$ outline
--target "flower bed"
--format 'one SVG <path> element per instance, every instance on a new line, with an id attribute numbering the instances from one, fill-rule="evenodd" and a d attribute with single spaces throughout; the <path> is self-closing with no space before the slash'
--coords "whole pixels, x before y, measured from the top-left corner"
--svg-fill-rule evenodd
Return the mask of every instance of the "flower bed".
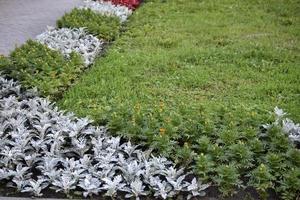
<path id="1" fill-rule="evenodd" d="M 133 145 L 129 142 L 122 141 L 121 138 L 109 136 L 105 127 L 95 127 L 91 125 L 91 121 L 86 118 L 76 118 L 72 113 L 64 113 L 47 100 L 36 96 L 28 91 L 23 91 L 18 84 L 0 77 L 0 182 L 4 182 L 22 192 L 30 193 L 35 196 L 42 196 L 43 189 L 50 187 L 57 192 L 62 192 L 68 195 L 81 190 L 84 197 L 105 193 L 106 196 L 114 197 L 120 192 L 125 193 L 126 198 L 143 196 L 151 194 L 162 198 L 173 197 L 182 192 L 188 192 L 188 199 L 193 196 L 204 195 L 204 191 L 209 185 L 198 182 L 196 178 L 188 179 L 184 169 L 176 169 L 172 162 L 163 157 L 155 157 L 148 151 L 143 151 L 140 147 Z"/>
<path id="2" fill-rule="evenodd" d="M 257 122 L 250 116 L 258 114 L 249 108 L 246 118 L 241 107 L 233 107 L 236 112 L 228 110 L 215 113 L 212 123 L 205 113 L 208 104 L 195 104 L 207 89 L 210 95 L 200 100 L 214 102 L 217 96 L 222 96 L 222 91 L 226 91 L 224 105 L 228 97 L 230 104 L 238 99 L 230 98 L 230 95 L 235 97 L 241 95 L 222 88 L 225 85 L 234 91 L 242 92 L 236 86 L 240 84 L 242 87 L 247 76 L 247 81 L 250 77 L 258 83 L 261 81 L 253 77 L 258 77 L 276 88 L 281 88 L 277 85 L 282 80 L 275 82 L 270 77 L 283 73 L 276 71 L 266 80 L 253 69 L 262 64 L 261 70 L 266 72 L 279 68 L 274 60 L 290 64 L 265 47 L 267 54 L 252 46 L 230 46 L 232 40 L 239 44 L 237 39 L 239 31 L 234 29 L 234 38 L 228 33 L 223 41 L 223 34 L 217 35 L 217 29 L 212 32 L 203 32 L 203 27 L 197 25 L 203 19 L 221 28 L 224 22 L 218 16 L 214 21 L 210 21 L 213 13 L 210 6 L 202 10 L 212 12 L 200 17 L 196 10 L 197 2 L 167 4 L 168 1 L 155 5 L 155 2 L 150 4 L 153 9 L 145 10 L 147 14 L 142 19 L 154 19 L 153 21 L 139 21 L 137 27 L 132 23 L 132 31 L 117 44 L 105 61 L 98 61 L 90 75 L 83 78 L 78 90 L 67 95 L 62 104 L 82 109 L 90 109 L 87 113 L 72 109 L 79 113 L 94 116 L 96 120 L 109 121 L 110 130 L 145 144 L 151 145 L 178 163 L 189 165 L 197 173 L 199 181 L 184 170 L 175 168 L 175 164 L 164 157 L 156 157 L 122 138 L 109 136 L 106 128 L 92 126 L 87 118 L 77 118 L 72 115 L 60 111 L 48 101 L 23 90 L 17 83 L 0 78 L 0 182 L 17 188 L 19 191 L 41 196 L 44 188 L 52 189 L 70 195 L 80 192 L 84 197 L 101 194 L 113 197 L 120 194 L 127 198 L 147 195 L 161 198 L 173 198 L 182 193 L 188 197 L 204 195 L 204 191 L 211 183 L 216 184 L 224 196 L 233 195 L 238 188 L 253 187 L 265 198 L 271 188 L 285 199 L 296 199 L 300 188 L 300 153 L 292 143 L 299 145 L 300 125 L 284 117 L 284 111 L 276 109 L 276 121 L 257 129 Z M 70 27 L 51 30 L 43 35 L 41 41 L 45 41 L 50 47 L 60 50 L 63 54 L 31 41 L 13 53 L 11 60 L 0 59 L 0 68 L 4 67 L 11 72 L 10 75 L 18 79 L 27 86 L 37 85 L 43 95 L 58 96 L 68 85 L 70 85 L 82 70 L 82 63 L 76 51 L 84 55 L 85 63 L 91 64 L 99 43 L 92 35 L 87 36 L 80 27 L 86 27 L 87 32 L 95 35 L 99 38 L 112 42 L 119 33 L 120 22 L 124 21 L 127 11 L 114 10 L 107 12 L 103 1 L 90 7 L 76 9 L 57 22 L 60 27 Z M 231 65 L 246 65 L 248 74 L 241 74 L 244 79 L 235 79 L 238 70 Z M 116 5 L 126 5 L 133 9 L 139 4 L 132 1 L 112 1 Z M 290 86 L 291 81 L 282 81 L 291 90 L 287 93 L 292 98 L 294 86 Z M 294 68 L 288 68 L 285 75 L 288 77 Z M 161 20 L 160 14 L 171 16 L 165 20 Z M 253 99 L 263 99 L 264 96 L 250 96 Z M 229 54 L 233 63 L 227 63 L 227 58 Z M 251 92 L 257 92 L 256 88 L 251 86 Z M 223 75 L 231 72 L 235 72 L 228 77 Z M 248 5 L 239 4 L 249 10 Z M 228 8 L 221 3 L 222 10 Z M 81 42 L 73 38 L 84 38 Z M 235 7 L 230 8 L 230 12 L 234 12 Z M 267 92 L 276 93 L 275 89 Z M 207 46 L 202 46 L 203 41 Z M 222 65 L 226 59 L 226 65 Z M 202 184 L 200 180 L 208 184 Z"/>
<path id="3" fill-rule="evenodd" d="M 128 17 L 132 14 L 132 10 L 125 6 L 113 4 L 112 2 L 108 1 L 97 1 L 87 0 L 89 1 L 85 1 L 85 5 L 82 7 L 80 8 L 86 9 L 90 9 L 94 11 L 103 15 L 110 16 L 116 16 L 120 18 L 121 22 L 122 22 L 126 21 Z"/>
<path id="4" fill-rule="evenodd" d="M 107 123 L 112 132 L 150 146 L 179 163 L 191 166 L 203 181 L 213 182 L 224 196 L 234 194 L 238 188 L 254 187 L 264 198 L 272 188 L 277 194 L 286 199 L 295 199 L 299 193 L 300 184 L 299 151 L 292 143 L 292 138 L 283 127 L 284 123 L 272 123 L 269 128 L 259 128 L 262 124 L 271 122 L 275 116 L 267 112 L 277 105 L 285 108 L 290 113 L 289 117 L 299 122 L 299 88 L 298 84 L 299 68 L 295 68 L 297 53 L 296 49 L 298 42 L 292 45 L 294 50 L 284 48 L 288 38 L 294 38 L 295 24 L 273 26 L 273 17 L 279 15 L 277 8 L 283 12 L 294 10 L 286 15 L 295 20 L 294 9 L 296 3 L 288 4 L 275 3 L 271 5 L 262 1 L 254 5 L 241 0 L 236 7 L 229 1 L 207 2 L 188 1 L 173 0 L 171 1 L 153 1 L 145 4 L 138 14 L 131 17 L 127 33 L 123 34 L 105 57 L 96 61 L 94 67 L 73 87 L 69 90 L 58 105 L 82 116 L 88 115 L 99 123 Z M 245 32 L 258 33 L 263 29 L 271 33 L 268 37 L 263 36 L 251 37 L 245 36 Z M 252 21 L 246 25 L 244 21 Z M 266 8 L 273 13 L 266 12 Z M 232 16 L 241 16 L 233 19 Z M 299 128 L 288 129 L 295 130 Z"/>
<path id="5" fill-rule="evenodd" d="M 71 29 L 67 28 L 56 29 L 52 27 L 48 27 L 47 31 L 37 36 L 37 41 L 48 46 L 51 49 L 60 51 L 64 55 L 68 58 L 70 58 L 70 53 L 75 52 L 81 55 L 86 65 L 88 65 L 92 63 L 98 53 L 102 50 L 103 46 L 103 42 L 97 38 L 92 35 L 86 33 L 84 28 L 75 28 Z"/>
<path id="6" fill-rule="evenodd" d="M 68 59 L 63 56 L 60 52 L 50 49 L 46 46 L 39 43 L 35 41 L 29 40 L 25 44 L 18 48 L 13 51 L 10 56 L 10 64 L 4 67 L 3 67 L 6 72 L 9 76 L 18 80 L 27 87 L 37 87 L 40 94 L 54 98 L 61 96 L 63 91 L 69 86 L 70 86 L 84 68 L 84 64 L 82 59 L 80 55 L 74 52 L 70 53 Z"/>
<path id="7" fill-rule="evenodd" d="M 122 5 L 126 6 L 131 9 L 135 9 L 140 5 L 141 1 L 142 0 L 107 0 L 105 1 L 109 1 L 113 3 L 114 4 L 118 5 Z"/>
<path id="8" fill-rule="evenodd" d="M 120 29 L 120 21 L 118 17 L 112 16 L 105 16 L 98 13 L 96 13 L 90 9 L 82 9 L 74 8 L 70 13 L 66 13 L 62 18 L 57 21 L 57 26 L 60 28 L 80 28 L 84 27 L 88 33 L 92 34 L 100 39 L 102 39 L 106 41 L 110 41 L 114 40 L 119 33 Z"/>

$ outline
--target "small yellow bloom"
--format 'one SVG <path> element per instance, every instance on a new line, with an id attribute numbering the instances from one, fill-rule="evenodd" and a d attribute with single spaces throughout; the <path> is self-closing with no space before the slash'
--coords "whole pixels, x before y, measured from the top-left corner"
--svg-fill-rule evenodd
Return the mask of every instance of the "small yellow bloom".
<path id="1" fill-rule="evenodd" d="M 134 118 L 133 116 L 131 121 L 133 125 L 137 125 L 136 124 L 135 116 Z"/>
<path id="2" fill-rule="evenodd" d="M 161 100 L 159 106 L 159 112 L 162 112 L 164 108 L 164 104 Z"/>
<path id="3" fill-rule="evenodd" d="M 184 145 L 185 147 L 189 147 L 189 143 L 187 142 L 185 142 Z"/>
<path id="4" fill-rule="evenodd" d="M 138 102 L 135 106 L 135 110 L 139 113 L 141 110 L 141 106 Z"/>
<path id="5" fill-rule="evenodd" d="M 166 117 L 166 122 L 169 123 L 171 122 L 171 120 L 169 116 L 167 119 Z"/>
<path id="6" fill-rule="evenodd" d="M 165 134 L 166 130 L 165 128 L 160 128 L 159 131 L 160 135 L 163 136 Z"/>
<path id="7" fill-rule="evenodd" d="M 263 164 L 261 164 L 259 168 L 260 172 L 261 171 L 265 169 L 265 165 Z"/>

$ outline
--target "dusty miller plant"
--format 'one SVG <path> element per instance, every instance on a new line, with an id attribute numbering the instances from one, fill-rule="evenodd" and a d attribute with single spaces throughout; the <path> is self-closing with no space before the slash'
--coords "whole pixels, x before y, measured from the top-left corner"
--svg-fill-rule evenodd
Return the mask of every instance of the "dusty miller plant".
<path id="1" fill-rule="evenodd" d="M 128 17 L 132 14 L 132 10 L 125 6 L 119 5 L 115 5 L 108 1 L 95 1 L 87 0 L 84 2 L 84 6 L 81 7 L 84 9 L 90 9 L 95 12 L 99 13 L 103 15 L 110 16 L 115 16 L 119 18 L 121 22 L 122 22 L 126 21 Z"/>
<path id="2" fill-rule="evenodd" d="M 57 29 L 49 26 L 45 32 L 37 36 L 37 41 L 47 46 L 51 49 L 60 51 L 64 56 L 68 57 L 72 52 L 76 52 L 80 54 L 83 59 L 85 64 L 87 65 L 91 64 L 97 55 L 103 48 L 103 42 L 96 37 L 90 34 L 87 34 L 84 28 L 75 28 L 71 29 L 69 28 L 65 28 Z"/>
<path id="3" fill-rule="evenodd" d="M 285 117 L 288 114 L 281 109 L 277 107 L 275 107 L 274 111 L 276 119 L 274 120 L 276 121 L 271 124 L 267 124 L 263 126 L 264 128 L 268 129 L 272 127 L 273 126 L 280 126 L 285 134 L 287 134 L 288 137 L 292 142 L 300 144 L 300 124 L 294 123 L 292 120 Z"/>

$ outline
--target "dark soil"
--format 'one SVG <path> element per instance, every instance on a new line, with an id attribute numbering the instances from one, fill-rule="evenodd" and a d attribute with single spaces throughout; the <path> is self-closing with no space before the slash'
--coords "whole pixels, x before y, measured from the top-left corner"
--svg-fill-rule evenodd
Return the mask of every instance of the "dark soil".
<path id="1" fill-rule="evenodd" d="M 218 191 L 217 187 L 211 187 L 206 190 L 206 194 L 208 194 L 204 197 L 199 197 L 191 199 L 193 200 L 260 200 L 259 195 L 253 188 L 249 187 L 243 190 L 239 190 L 237 193 L 230 197 L 222 197 L 220 192 Z M 0 184 L 0 196 L 3 197 L 32 197 L 32 195 L 25 193 L 16 192 L 15 188 L 12 188 L 6 187 L 4 183 Z M 52 190 L 48 188 L 44 190 L 43 191 L 43 198 L 66 198 L 79 199 L 83 199 L 83 197 L 79 194 L 71 194 L 69 197 L 62 193 L 56 193 L 55 190 Z M 269 196 L 267 200 L 280 200 L 279 196 L 273 191 L 269 191 Z M 103 192 L 103 194 L 91 197 L 86 199 L 109 200 L 112 198 L 106 197 L 105 197 Z M 186 199 L 187 195 L 183 193 L 178 196 L 179 197 L 173 198 L 177 200 L 182 200 Z M 124 194 L 120 193 L 119 195 L 118 193 L 116 200 L 121 200 L 125 199 Z M 140 198 L 142 200 L 149 200 L 154 199 L 153 195 L 152 197 L 148 197 Z"/>

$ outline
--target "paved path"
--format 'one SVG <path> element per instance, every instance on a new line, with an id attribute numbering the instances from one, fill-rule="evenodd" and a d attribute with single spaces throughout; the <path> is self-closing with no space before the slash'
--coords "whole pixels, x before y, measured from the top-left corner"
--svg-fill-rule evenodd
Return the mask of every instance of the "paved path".
<path id="1" fill-rule="evenodd" d="M 83 0 L 0 0 L 0 54 L 8 55 L 10 51 L 14 49 L 16 45 L 18 46 L 22 44 L 27 40 L 34 37 L 42 32 L 46 29 L 47 25 L 55 26 L 56 20 L 60 17 L 67 11 L 71 10 L 72 8 L 81 4 Z"/>

